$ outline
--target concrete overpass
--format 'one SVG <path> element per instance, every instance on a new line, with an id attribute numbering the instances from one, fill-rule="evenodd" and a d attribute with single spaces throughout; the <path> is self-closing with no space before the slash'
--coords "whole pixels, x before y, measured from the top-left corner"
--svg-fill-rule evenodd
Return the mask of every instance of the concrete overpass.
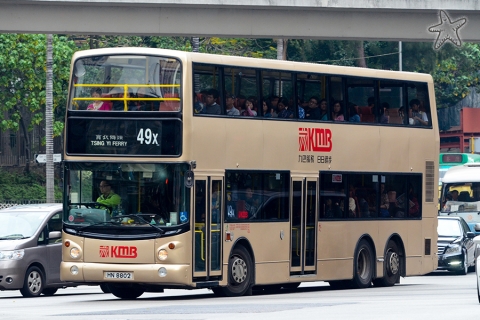
<path id="1" fill-rule="evenodd" d="M 480 0 L 474 0 L 109 0 L 0 0 L 0 33 L 51 33 L 82 34 L 198 36 L 277 38 L 347 39 L 403 41 L 434 41 L 439 34 L 428 30 L 430 26 L 439 24 L 439 10 L 445 10 L 452 21 L 466 17 L 467 23 L 457 31 L 462 41 L 480 41 Z"/>

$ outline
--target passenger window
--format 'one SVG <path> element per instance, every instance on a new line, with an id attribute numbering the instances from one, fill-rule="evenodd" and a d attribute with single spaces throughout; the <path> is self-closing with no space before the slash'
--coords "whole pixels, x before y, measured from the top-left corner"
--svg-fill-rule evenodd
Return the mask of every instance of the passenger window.
<path id="1" fill-rule="evenodd" d="M 244 221 L 248 222 L 252 220 L 288 220 L 289 204 L 288 190 L 289 186 L 289 177 L 287 173 L 281 172 L 262 172 L 226 171 L 226 217 L 227 221 Z"/>
<path id="2" fill-rule="evenodd" d="M 427 84 L 423 83 L 410 83 L 407 88 L 408 110 L 408 124 L 410 125 L 424 127 L 431 127 L 431 116 L 430 105 L 428 97 L 428 89 Z"/>
<path id="3" fill-rule="evenodd" d="M 375 116 L 377 108 L 375 98 L 374 81 L 370 79 L 358 78 L 347 78 L 348 98 L 347 104 L 348 116 L 348 122 L 366 122 L 371 123 L 375 122 Z"/>
<path id="4" fill-rule="evenodd" d="M 404 82 L 388 80 L 380 80 L 379 83 L 379 96 L 378 123 L 387 124 L 404 124 L 404 119 L 403 114 L 401 111 L 405 109 L 405 104 L 403 94 L 403 90 Z"/>

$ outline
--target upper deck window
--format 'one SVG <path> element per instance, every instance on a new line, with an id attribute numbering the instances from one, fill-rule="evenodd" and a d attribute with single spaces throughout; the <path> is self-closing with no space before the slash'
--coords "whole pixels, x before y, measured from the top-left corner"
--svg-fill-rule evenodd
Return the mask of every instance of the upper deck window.
<path id="1" fill-rule="evenodd" d="M 110 56 L 95 56 L 75 60 L 70 97 L 69 110 L 116 111 L 122 112 L 129 111 L 159 111 L 176 112 L 181 110 L 181 78 L 182 70 L 180 61 L 172 58 L 153 56 L 129 55 L 114 55 Z"/>

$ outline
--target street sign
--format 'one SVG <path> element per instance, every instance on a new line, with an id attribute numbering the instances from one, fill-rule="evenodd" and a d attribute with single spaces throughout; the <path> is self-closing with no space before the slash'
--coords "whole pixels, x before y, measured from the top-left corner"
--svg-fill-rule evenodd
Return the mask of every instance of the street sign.
<path id="1" fill-rule="evenodd" d="M 39 163 L 46 163 L 47 159 L 46 154 L 37 154 L 35 158 L 36 162 Z M 53 154 L 53 162 L 61 162 L 61 154 Z"/>

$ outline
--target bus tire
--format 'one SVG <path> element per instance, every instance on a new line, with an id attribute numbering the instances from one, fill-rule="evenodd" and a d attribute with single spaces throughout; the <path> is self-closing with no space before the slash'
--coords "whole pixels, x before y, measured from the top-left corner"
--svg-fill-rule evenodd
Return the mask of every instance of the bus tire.
<path id="1" fill-rule="evenodd" d="M 132 285 L 134 286 L 125 286 L 113 284 L 108 284 L 108 287 L 111 293 L 115 296 L 121 299 L 126 300 L 133 300 L 141 296 L 144 292 L 144 290 L 138 286 Z"/>
<path id="2" fill-rule="evenodd" d="M 380 287 L 385 287 L 392 286 L 399 281 L 400 277 L 401 269 L 401 260 L 397 244 L 393 241 L 391 239 L 388 243 L 386 252 L 384 260 L 384 277 L 380 278 L 374 280 L 374 285 Z"/>
<path id="3" fill-rule="evenodd" d="M 252 290 L 253 268 L 253 263 L 249 253 L 243 246 L 239 246 L 233 249 L 229 259 L 228 270 L 228 283 L 226 287 L 221 287 L 213 288 L 212 291 L 218 296 L 225 296 L 230 297 L 246 295 L 252 295 Z"/>
<path id="4" fill-rule="evenodd" d="M 40 296 L 44 288 L 44 281 L 45 277 L 41 269 L 35 266 L 31 266 L 27 271 L 25 276 L 23 288 L 19 290 L 24 297 L 36 297 Z"/>
<path id="5" fill-rule="evenodd" d="M 42 294 L 46 296 L 53 296 L 58 290 L 58 288 L 45 288 L 44 290 L 43 288 Z"/>
<path id="6" fill-rule="evenodd" d="M 99 286 L 103 293 L 111 293 L 110 289 L 108 285 L 108 283 L 101 283 L 103 284 L 99 284 L 101 285 Z"/>
<path id="7" fill-rule="evenodd" d="M 302 283 L 291 282 L 293 283 L 286 283 L 281 285 L 281 287 L 287 290 L 292 290 L 297 289 L 300 285 Z"/>
<path id="8" fill-rule="evenodd" d="M 374 260 L 373 251 L 369 243 L 363 238 L 359 243 L 355 251 L 354 260 L 354 275 L 352 280 L 354 288 L 366 288 L 370 286 L 372 281 L 374 270 Z"/>
<path id="9" fill-rule="evenodd" d="M 352 286 L 353 284 L 351 280 L 336 280 L 334 281 L 329 281 L 329 284 L 332 289 L 335 290 L 352 289 Z"/>

